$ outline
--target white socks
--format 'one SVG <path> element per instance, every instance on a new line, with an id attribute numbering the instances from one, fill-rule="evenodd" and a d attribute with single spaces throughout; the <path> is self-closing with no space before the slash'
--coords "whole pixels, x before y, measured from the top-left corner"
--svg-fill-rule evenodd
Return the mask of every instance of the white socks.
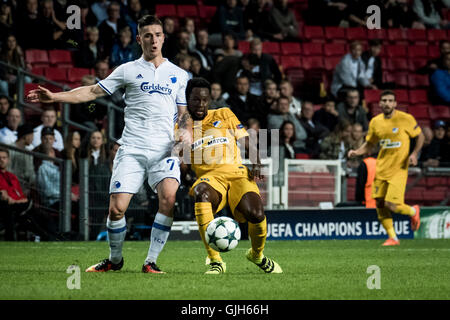
<path id="1" fill-rule="evenodd" d="M 163 214 L 158 212 L 154 220 L 151 231 L 150 241 L 151 241 L 147 257 L 144 263 L 149 263 L 153 262 L 155 263 L 160 253 L 163 249 L 166 242 L 169 236 L 170 230 L 174 219 Z"/>
<path id="2" fill-rule="evenodd" d="M 119 220 L 115 221 L 110 220 L 108 216 L 106 227 L 107 225 L 109 243 L 110 249 L 110 254 L 109 259 L 112 263 L 116 264 L 120 262 L 122 258 L 122 250 L 123 242 L 125 238 L 127 229 L 125 217 Z"/>

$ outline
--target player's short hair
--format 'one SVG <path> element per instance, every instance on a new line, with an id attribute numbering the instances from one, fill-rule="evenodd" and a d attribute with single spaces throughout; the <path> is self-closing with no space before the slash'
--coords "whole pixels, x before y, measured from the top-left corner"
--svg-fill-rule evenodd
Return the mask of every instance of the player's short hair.
<path id="1" fill-rule="evenodd" d="M 204 88 L 208 89 L 208 90 L 211 95 L 211 86 L 210 82 L 205 79 L 201 77 L 197 77 L 190 79 L 187 83 L 185 94 L 186 92 L 186 100 L 189 101 L 189 98 L 194 88 Z"/>
<path id="2" fill-rule="evenodd" d="M 390 90 L 384 90 L 380 95 L 380 101 L 382 97 L 388 95 L 392 95 L 394 96 L 394 100 L 396 100 L 396 95 L 394 91 Z"/>
<path id="3" fill-rule="evenodd" d="M 148 25 L 158 25 L 162 27 L 160 28 L 163 28 L 163 24 L 160 19 L 153 15 L 146 15 L 139 19 L 138 22 L 138 32 L 144 27 Z"/>

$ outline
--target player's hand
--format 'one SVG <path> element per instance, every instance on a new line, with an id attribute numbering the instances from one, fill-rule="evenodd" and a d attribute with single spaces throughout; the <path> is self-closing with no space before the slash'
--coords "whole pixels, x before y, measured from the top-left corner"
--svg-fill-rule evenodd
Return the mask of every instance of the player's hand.
<path id="1" fill-rule="evenodd" d="M 32 103 L 40 103 L 38 102 L 45 103 L 53 103 L 54 101 L 54 94 L 50 91 L 44 87 L 38 86 L 38 89 L 31 90 L 28 94 L 27 96 L 27 100 Z"/>
<path id="2" fill-rule="evenodd" d="M 416 166 L 418 162 L 417 155 L 414 153 L 412 153 L 409 158 L 409 165 L 414 166 Z"/>
<path id="3" fill-rule="evenodd" d="M 263 178 L 262 174 L 261 173 L 261 164 L 252 164 L 252 168 L 249 172 L 249 178 L 252 180 L 262 180 Z"/>

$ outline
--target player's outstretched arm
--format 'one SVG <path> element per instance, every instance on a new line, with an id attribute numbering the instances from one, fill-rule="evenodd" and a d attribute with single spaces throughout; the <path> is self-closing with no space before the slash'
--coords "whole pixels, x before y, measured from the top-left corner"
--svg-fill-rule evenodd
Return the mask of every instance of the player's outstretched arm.
<path id="1" fill-rule="evenodd" d="M 365 141 L 358 149 L 354 150 L 349 150 L 348 154 L 348 158 L 350 159 L 354 157 L 362 156 L 370 152 L 371 151 L 373 146 L 369 142 Z"/>
<path id="2" fill-rule="evenodd" d="M 409 164 L 413 166 L 416 166 L 418 162 L 418 154 L 422 148 L 425 140 L 425 137 L 423 133 L 422 132 L 417 136 L 415 147 L 409 158 Z"/>
<path id="3" fill-rule="evenodd" d="M 40 103 L 56 103 L 60 102 L 65 103 L 76 104 L 91 101 L 103 96 L 107 94 L 99 85 L 95 84 L 95 85 L 79 87 L 69 91 L 61 92 L 52 92 L 44 87 L 38 86 L 39 89 L 31 90 L 27 96 L 27 101 L 34 103 L 42 102 Z"/>

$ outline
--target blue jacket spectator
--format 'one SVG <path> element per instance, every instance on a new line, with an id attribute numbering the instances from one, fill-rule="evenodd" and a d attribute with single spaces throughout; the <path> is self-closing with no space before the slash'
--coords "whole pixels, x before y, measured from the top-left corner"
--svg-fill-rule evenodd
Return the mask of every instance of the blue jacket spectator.
<path id="1" fill-rule="evenodd" d="M 112 68 L 120 65 L 124 63 L 132 61 L 136 59 L 138 50 L 137 49 L 135 43 L 132 42 L 132 34 L 128 27 L 126 27 L 119 32 L 119 41 L 113 45 L 111 54 L 110 65 Z"/>
<path id="2" fill-rule="evenodd" d="M 433 103 L 438 104 L 446 105 L 450 106 L 450 53 L 447 53 L 443 58 L 443 64 L 445 69 L 438 69 L 432 74 L 431 79 L 431 84 L 433 91 L 434 96 Z"/>

